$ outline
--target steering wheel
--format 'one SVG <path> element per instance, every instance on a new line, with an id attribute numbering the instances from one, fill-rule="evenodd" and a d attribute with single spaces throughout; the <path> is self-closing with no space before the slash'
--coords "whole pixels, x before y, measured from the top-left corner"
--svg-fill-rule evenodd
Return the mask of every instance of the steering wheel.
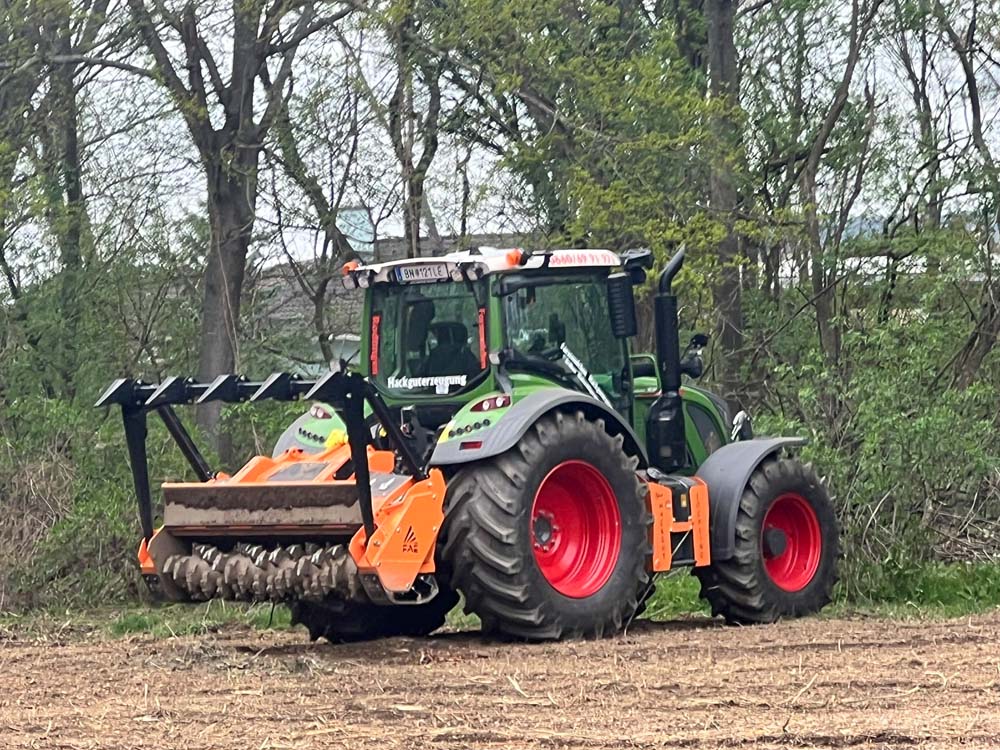
<path id="1" fill-rule="evenodd" d="M 536 354 L 535 356 L 539 356 L 544 359 L 550 362 L 555 362 L 563 357 L 563 352 L 560 346 L 552 347 L 544 349 Z"/>

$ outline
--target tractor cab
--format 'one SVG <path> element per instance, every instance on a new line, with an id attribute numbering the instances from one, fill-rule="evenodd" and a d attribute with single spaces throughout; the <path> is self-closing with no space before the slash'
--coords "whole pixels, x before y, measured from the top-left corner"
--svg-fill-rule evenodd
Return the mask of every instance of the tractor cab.
<path id="1" fill-rule="evenodd" d="M 703 372 L 701 353 L 708 338 L 695 334 L 676 367 L 659 355 L 631 353 L 630 344 L 637 331 L 633 287 L 644 283 L 653 258 L 648 250 L 629 251 L 621 256 L 605 250 L 559 250 L 532 252 L 519 249 L 484 248 L 432 258 L 409 259 L 365 266 L 345 265 L 344 286 L 366 290 L 365 318 L 369 321 L 363 332 L 360 371 L 367 376 L 424 452 L 429 451 L 451 422 L 476 424 L 467 411 L 477 398 L 501 391 L 516 401 L 538 389 L 555 386 L 584 394 L 622 417 L 641 445 L 649 443 L 648 423 L 651 408 L 664 397 L 664 377 L 678 380 L 668 392 L 680 399 L 687 420 L 674 436 L 672 469 L 691 474 L 711 453 L 735 438 L 725 401 L 693 385 L 680 389 L 680 373 L 695 379 Z M 315 452 L 327 447 L 328 435 L 341 436 L 344 428 L 331 408 L 319 404 L 293 424 L 275 445 L 275 456 L 292 446 Z M 740 439 L 750 436 L 748 423 Z M 676 331 L 676 323 L 660 328 Z"/>

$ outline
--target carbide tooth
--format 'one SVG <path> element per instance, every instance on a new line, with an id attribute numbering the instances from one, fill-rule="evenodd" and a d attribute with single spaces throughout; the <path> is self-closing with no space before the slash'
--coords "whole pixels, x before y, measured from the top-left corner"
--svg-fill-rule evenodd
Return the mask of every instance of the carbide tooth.
<path id="1" fill-rule="evenodd" d="M 211 563 L 212 569 L 219 573 L 223 573 L 228 556 L 220 552 L 216 557 Z"/>
<path id="2" fill-rule="evenodd" d="M 279 601 L 284 598 L 285 590 L 285 584 L 284 571 L 280 569 L 269 576 L 268 583 L 268 596 L 273 601 Z"/>
<path id="3" fill-rule="evenodd" d="M 281 585 L 281 581 L 280 570 L 276 570 L 266 575 L 265 593 L 267 598 L 273 601 L 280 599 L 281 595 L 280 587 Z"/>
<path id="4" fill-rule="evenodd" d="M 305 549 L 305 555 L 313 555 L 317 550 L 321 549 L 320 545 L 311 542 L 304 545 Z"/>
<path id="5" fill-rule="evenodd" d="M 178 584 L 183 586 L 187 570 L 187 564 L 188 558 L 185 556 L 178 556 L 172 567 L 171 574 L 174 579 Z"/>
<path id="6" fill-rule="evenodd" d="M 259 567 L 249 568 L 248 576 L 249 586 L 249 599 L 262 598 L 267 596 L 267 574 Z"/>
<path id="7" fill-rule="evenodd" d="M 282 563 L 290 559 L 289 553 L 283 547 L 277 547 L 267 555 L 267 561 L 273 565 L 278 566 Z"/>
<path id="8" fill-rule="evenodd" d="M 315 573 L 316 568 L 310 558 L 302 557 L 296 562 L 294 570 L 297 577 L 302 578 L 309 578 Z"/>
<path id="9" fill-rule="evenodd" d="M 268 585 L 268 580 L 269 576 L 260 567 L 252 569 L 250 589 L 255 597 L 260 598 L 269 598 Z"/>
<path id="10" fill-rule="evenodd" d="M 307 553 L 303 544 L 294 544 L 286 548 L 287 556 L 293 560 L 297 560 Z"/>
<path id="11" fill-rule="evenodd" d="M 336 588 L 336 568 L 332 562 L 328 562 L 324 567 L 322 575 L 317 577 L 323 596 Z"/>
<path id="12" fill-rule="evenodd" d="M 285 584 L 284 569 L 278 568 L 268 575 L 266 581 L 266 594 L 268 599 L 272 601 L 279 601 L 283 599 L 285 594 Z"/>
<path id="13" fill-rule="evenodd" d="M 322 565 L 332 559 L 331 547 L 323 547 L 312 555 L 312 562 L 317 565 Z"/>
<path id="14" fill-rule="evenodd" d="M 193 595 L 200 594 L 200 575 L 201 571 L 194 558 L 189 557 L 185 559 L 183 566 L 184 570 L 184 577 L 185 587 L 188 592 Z"/>
<path id="15" fill-rule="evenodd" d="M 206 545 L 205 551 L 202 555 L 202 558 L 214 569 L 219 562 L 224 559 L 225 555 L 217 547 Z"/>
<path id="16" fill-rule="evenodd" d="M 294 591 L 296 579 L 293 568 L 289 566 L 281 569 L 276 576 L 279 585 L 277 587 L 279 595 L 283 599 Z"/>

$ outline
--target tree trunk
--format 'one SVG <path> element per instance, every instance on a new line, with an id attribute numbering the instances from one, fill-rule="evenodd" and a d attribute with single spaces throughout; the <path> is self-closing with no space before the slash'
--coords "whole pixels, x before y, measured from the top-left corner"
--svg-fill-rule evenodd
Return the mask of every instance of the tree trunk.
<path id="1" fill-rule="evenodd" d="M 210 247 L 205 274 L 198 376 L 202 382 L 208 382 L 221 374 L 232 373 L 239 369 L 237 335 L 245 265 L 253 229 L 255 213 L 258 150 L 252 147 L 240 148 L 229 166 L 223 166 L 231 154 L 222 151 L 206 164 L 208 179 L 208 210 L 210 222 Z M 231 439 L 220 430 L 221 402 L 212 402 L 198 408 L 197 423 L 205 432 L 225 465 L 233 459 Z"/>
<path id="2" fill-rule="evenodd" d="M 715 217 L 724 223 L 726 234 L 719 246 L 720 278 L 715 290 L 715 300 L 720 314 L 719 341 L 723 358 L 722 385 L 724 396 L 737 406 L 742 392 L 741 379 L 741 365 L 743 346 L 743 318 L 740 270 L 741 253 L 739 240 L 734 230 L 734 222 L 739 200 L 734 164 L 743 162 L 738 156 L 740 148 L 738 112 L 738 77 L 734 36 L 735 0 L 709 0 L 706 4 L 710 85 L 711 96 L 719 100 L 721 111 L 713 120 L 712 125 L 717 151 L 712 163 L 710 179 L 710 206 Z"/>
<path id="3" fill-rule="evenodd" d="M 59 170 L 63 196 L 59 203 L 61 211 L 56 232 L 60 248 L 60 280 L 59 301 L 60 323 L 58 352 L 54 352 L 65 398 L 72 399 L 75 393 L 75 381 L 78 364 L 78 341 L 81 311 L 83 260 L 82 243 L 86 221 L 86 214 L 81 177 L 81 167 L 79 146 L 77 101 L 74 80 L 76 71 L 75 66 L 67 64 L 55 67 L 52 76 L 53 102 L 58 111 L 56 141 L 60 150 Z M 70 48 L 67 28 L 65 40 L 66 51 Z"/>

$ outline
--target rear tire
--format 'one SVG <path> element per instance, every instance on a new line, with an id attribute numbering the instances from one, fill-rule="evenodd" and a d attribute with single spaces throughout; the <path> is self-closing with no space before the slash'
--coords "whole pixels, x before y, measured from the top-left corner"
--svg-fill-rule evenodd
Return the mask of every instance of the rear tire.
<path id="1" fill-rule="evenodd" d="M 450 481 L 440 547 L 441 568 L 450 572 L 450 583 L 464 595 L 466 612 L 478 614 L 484 631 L 529 640 L 546 640 L 567 637 L 598 637 L 617 632 L 634 616 L 648 587 L 649 523 L 644 490 L 635 473 L 638 460 L 623 453 L 621 436 L 609 436 L 602 421 L 589 422 L 583 413 L 556 413 L 544 416 L 506 453 L 462 470 Z"/>
<path id="2" fill-rule="evenodd" d="M 458 602 L 458 594 L 452 589 L 442 586 L 438 594 L 429 603 L 418 605 L 399 605 L 381 606 L 366 602 L 348 602 L 332 598 L 326 601 L 299 600 L 291 604 L 292 624 L 300 624 L 306 627 L 313 641 L 323 638 L 335 644 L 358 642 L 396 636 L 425 637 L 444 625 L 448 613 Z"/>
<path id="3" fill-rule="evenodd" d="M 731 558 L 693 571 L 701 583 L 700 596 L 709 602 L 713 616 L 721 615 L 731 624 L 770 623 L 784 617 L 797 617 L 817 612 L 831 601 L 839 549 L 837 522 L 828 493 L 811 466 L 791 458 L 771 457 L 762 462 L 753 473 L 741 497 L 736 526 L 735 555 Z"/>

